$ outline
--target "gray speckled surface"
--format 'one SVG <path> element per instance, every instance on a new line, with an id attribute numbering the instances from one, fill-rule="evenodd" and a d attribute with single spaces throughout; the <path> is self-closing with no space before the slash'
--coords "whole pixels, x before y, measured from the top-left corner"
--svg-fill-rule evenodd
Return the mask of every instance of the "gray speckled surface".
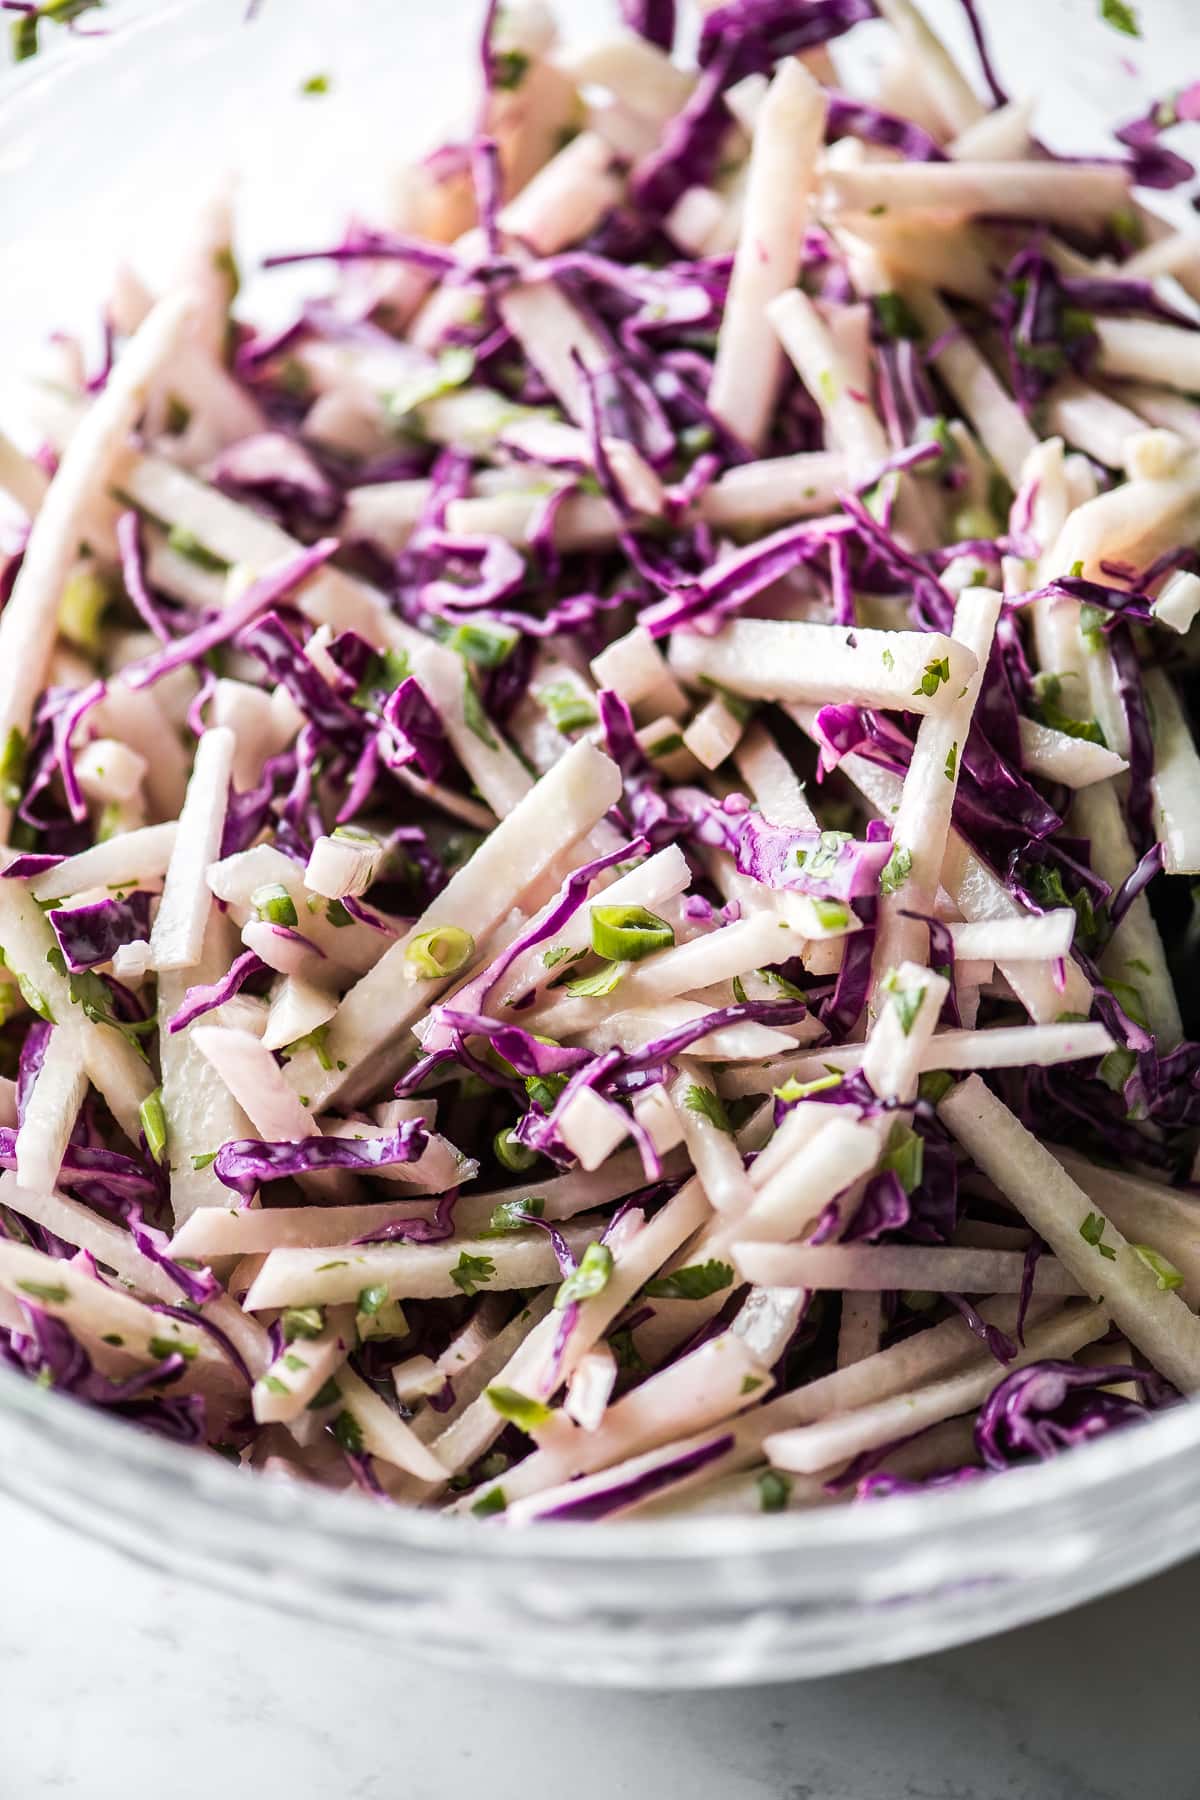
<path id="1" fill-rule="evenodd" d="M 410 1667 L 373 1650 L 137 1569 L 4 1501 L 0 1503 L 3 1587 L 0 1621 L 0 1800 L 126 1800 L 157 1793 L 184 1800 L 296 1794 L 313 1800 L 451 1800 L 476 1792 L 495 1800 L 652 1800 L 1142 1800 L 1194 1800 L 1200 1793 L 1192 1622 L 1200 1608 L 1200 1561 L 1058 1620 L 899 1667 L 810 1683 L 721 1693 L 641 1695 L 536 1689 L 501 1678 Z"/>

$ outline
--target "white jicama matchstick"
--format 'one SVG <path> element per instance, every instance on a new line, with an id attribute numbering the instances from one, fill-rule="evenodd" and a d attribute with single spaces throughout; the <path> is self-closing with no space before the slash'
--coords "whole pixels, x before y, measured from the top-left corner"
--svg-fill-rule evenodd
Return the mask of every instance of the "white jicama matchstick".
<path id="1" fill-rule="evenodd" d="M 13 589 L 0 618 L 0 746 L 7 762 L 21 756 L 56 635 L 60 594 L 83 535 L 89 510 L 123 451 L 160 373 L 177 350 L 191 322 L 194 298 L 186 291 L 159 302 L 121 355 L 116 371 L 82 421 L 39 508 Z M 0 797 L 0 836 L 7 837 L 12 807 Z"/>
<path id="2" fill-rule="evenodd" d="M 896 1399 L 882 1400 L 841 1417 L 768 1436 L 763 1447 L 774 1466 L 810 1474 L 979 1406 L 1009 1373 L 1043 1358 L 1065 1358 L 1105 1333 L 1110 1320 L 1105 1305 L 1071 1307 L 1060 1316 L 1028 1328 L 1025 1343 L 1008 1364 L 987 1355 L 965 1369 Z"/>
<path id="3" fill-rule="evenodd" d="M 737 618 L 713 638 L 681 632 L 672 639 L 670 661 L 673 671 L 686 682 L 710 681 L 752 699 L 824 703 L 851 700 L 862 706 L 927 713 L 947 709 L 978 667 L 970 649 L 943 634 L 863 629 L 850 632 L 831 624 Z"/>
<path id="4" fill-rule="evenodd" d="M 773 410 L 783 362 L 782 351 L 766 320 L 770 301 L 794 285 L 799 272 L 815 162 L 824 127 L 827 103 L 819 86 L 797 60 L 782 62 L 756 118 L 743 222 L 708 397 L 709 406 L 737 437 L 755 448 L 761 444 Z"/>
<path id="5" fill-rule="evenodd" d="M 764 1285 L 840 1291 L 925 1290 L 938 1293 L 996 1294 L 1020 1292 L 1025 1270 L 1025 1255 L 1001 1250 L 944 1248 L 915 1245 L 778 1245 L 734 1243 L 733 1257 L 744 1278 Z M 1035 1267 L 1034 1292 L 1067 1296 L 1080 1294 L 1079 1284 L 1061 1266 L 1043 1258 Z"/>
<path id="6" fill-rule="evenodd" d="M 200 958 L 212 898 L 205 881 L 205 871 L 218 854 L 226 811 L 233 756 L 236 744 L 233 732 L 216 726 L 202 735 L 180 820 L 178 836 L 164 878 L 163 895 L 150 937 L 152 962 L 159 971 L 193 967 Z"/>
<path id="7" fill-rule="evenodd" d="M 944 861 L 960 771 L 1002 601 L 1001 595 L 982 588 L 967 588 L 960 595 L 955 608 L 953 640 L 976 664 L 940 711 L 928 713 L 922 721 L 904 782 L 899 808 L 893 819 L 893 851 L 881 881 L 880 912 L 873 963 L 872 1005 L 878 1007 L 880 985 L 890 969 L 904 960 L 919 959 L 928 941 L 928 927 L 922 922 L 932 911 Z"/>
<path id="8" fill-rule="evenodd" d="M 941 1102 L 939 1115 L 981 1168 L 1011 1200 L 1089 1295 L 1102 1299 L 1112 1318 L 1163 1374 L 1187 1394 L 1200 1387 L 1200 1321 L 1176 1292 L 1168 1291 L 1115 1226 L 1095 1212 L 1088 1196 L 1042 1144 L 988 1090 L 978 1076 L 971 1076 Z"/>

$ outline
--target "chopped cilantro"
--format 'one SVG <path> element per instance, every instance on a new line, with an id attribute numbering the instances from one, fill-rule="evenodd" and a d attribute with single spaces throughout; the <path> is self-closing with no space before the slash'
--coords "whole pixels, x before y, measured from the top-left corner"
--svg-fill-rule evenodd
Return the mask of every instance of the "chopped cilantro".
<path id="1" fill-rule="evenodd" d="M 731 1286 L 734 1279 L 734 1271 L 731 1265 L 715 1259 L 711 1259 L 701 1264 L 691 1265 L 652 1279 L 644 1285 L 646 1295 L 655 1298 L 697 1300 L 706 1298 Z"/>
<path id="2" fill-rule="evenodd" d="M 918 686 L 912 690 L 914 696 L 932 697 L 942 683 L 948 682 L 950 678 L 949 661 L 948 656 L 938 659 L 932 659 L 926 664 Z"/>
<path id="3" fill-rule="evenodd" d="M 352 1454 L 362 1455 L 364 1447 L 364 1440 L 361 1426 L 353 1413 L 343 1408 L 332 1422 L 332 1434 L 342 1449 Z"/>
<path id="4" fill-rule="evenodd" d="M 485 1256 L 473 1256 L 463 1251 L 455 1268 L 450 1271 L 450 1277 L 463 1294 L 469 1297 L 474 1295 L 478 1287 L 489 1281 L 495 1272 L 495 1264 L 492 1258 Z"/>
<path id="5" fill-rule="evenodd" d="M 1104 1216 L 1091 1210 L 1079 1226 L 1079 1234 L 1088 1244 L 1097 1249 L 1104 1258 L 1115 1261 L 1116 1249 L 1102 1242 L 1103 1235 L 1107 1222 Z"/>
<path id="6" fill-rule="evenodd" d="M 1099 13 L 1100 19 L 1114 29 L 1127 36 L 1139 39 L 1142 35 L 1136 10 L 1125 0 L 1100 0 Z"/>
<path id="7" fill-rule="evenodd" d="M 703 1117 L 714 1127 L 725 1134 L 732 1135 L 733 1129 L 722 1098 L 711 1089 L 693 1083 L 688 1086 L 684 1094 L 683 1103 L 686 1109 Z"/>
<path id="8" fill-rule="evenodd" d="M 494 1515 L 504 1511 L 506 1507 L 506 1499 L 502 1488 L 497 1486 L 490 1489 L 471 1505 L 470 1509 L 473 1515 L 482 1518 Z"/>
<path id="9" fill-rule="evenodd" d="M 882 870 L 880 880 L 880 890 L 883 895 L 891 895 L 897 892 L 910 875 L 912 867 L 912 852 L 898 845 L 893 851 L 887 863 Z"/>
<path id="10" fill-rule="evenodd" d="M 780 1512 L 787 1509 L 792 1489 L 792 1482 L 787 1476 L 773 1469 L 766 1469 L 757 1477 L 756 1484 L 759 1493 L 760 1509 L 768 1513 Z"/>

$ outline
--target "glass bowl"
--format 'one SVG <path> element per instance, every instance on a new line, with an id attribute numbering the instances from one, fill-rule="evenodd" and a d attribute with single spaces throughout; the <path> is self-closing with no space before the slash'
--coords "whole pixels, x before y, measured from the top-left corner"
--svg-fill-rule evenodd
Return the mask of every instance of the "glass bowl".
<path id="1" fill-rule="evenodd" d="M 1200 1409 L 1188 1405 L 1048 1464 L 939 1493 L 787 1515 L 545 1525 L 521 1532 L 476 1520 L 412 1513 L 252 1475 L 135 1430 L 0 1370 L 0 1486 L 46 1515 L 147 1562 L 295 1613 L 391 1641 L 397 1655 L 506 1668 L 539 1678 L 661 1687 L 781 1680 L 886 1662 L 987 1634 L 1068 1607 L 1163 1568 L 1200 1547 Z M 131 249 L 149 275 L 167 267 L 189 213 L 224 165 L 243 170 L 242 253 L 317 243 L 354 209 L 377 215 L 400 158 L 422 147 L 468 98 L 480 5 L 464 0 L 265 0 L 251 24 L 243 0 L 121 0 L 96 18 L 112 30 L 84 41 L 47 25 L 45 55 L 0 75 L 0 170 L 4 179 L 6 242 L 0 254 L 0 316 L 9 371 L 55 326 L 91 326 L 115 258 Z M 1048 88 L 1045 129 L 1065 149 L 1095 140 L 1099 121 L 1137 113 L 1152 89 L 1172 87 L 1189 34 L 1192 0 L 1141 0 L 1146 43 L 1134 45 L 1097 25 L 1095 0 L 1012 0 L 990 7 L 1000 62 L 1013 86 Z M 559 10 L 569 32 L 596 30 L 613 12 L 600 0 L 564 0 Z M 303 81 L 325 72 L 333 90 L 320 101 L 300 97 Z M 961 42 L 961 19 L 949 0 L 934 13 Z M 288 300 L 281 276 L 270 292 Z"/>

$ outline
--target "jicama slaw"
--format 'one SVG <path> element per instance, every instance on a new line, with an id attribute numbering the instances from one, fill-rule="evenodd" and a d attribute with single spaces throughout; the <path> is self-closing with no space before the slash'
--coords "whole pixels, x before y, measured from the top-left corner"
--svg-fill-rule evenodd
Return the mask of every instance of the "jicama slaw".
<path id="1" fill-rule="evenodd" d="M 696 59 L 677 57 L 673 4 L 623 4 L 624 29 L 584 50 L 562 41 L 540 0 L 486 7 L 475 125 L 408 172 L 398 216 L 269 260 L 313 265 L 314 294 L 282 328 L 257 326 L 239 304 L 229 195 L 213 197 L 174 284 L 156 296 L 126 267 L 112 285 L 99 366 L 65 337 L 0 438 L 0 800 L 6 844 L 0 876 L 0 1355 L 35 1381 L 247 1468 L 506 1524 L 708 1510 L 770 1512 L 983 1478 L 1145 1418 L 1200 1386 L 1200 1053 L 1187 996 L 1200 825 L 1189 633 L 1200 606 L 1200 238 L 1174 233 L 1139 197 L 1192 177 L 1162 134 L 1200 111 L 1190 87 L 1118 131 L 1119 155 L 1058 158 L 1002 88 L 971 7 L 986 103 L 908 0 L 734 0 L 702 10 Z M 843 90 L 839 40 L 859 26 L 891 37 L 877 92 Z"/>

